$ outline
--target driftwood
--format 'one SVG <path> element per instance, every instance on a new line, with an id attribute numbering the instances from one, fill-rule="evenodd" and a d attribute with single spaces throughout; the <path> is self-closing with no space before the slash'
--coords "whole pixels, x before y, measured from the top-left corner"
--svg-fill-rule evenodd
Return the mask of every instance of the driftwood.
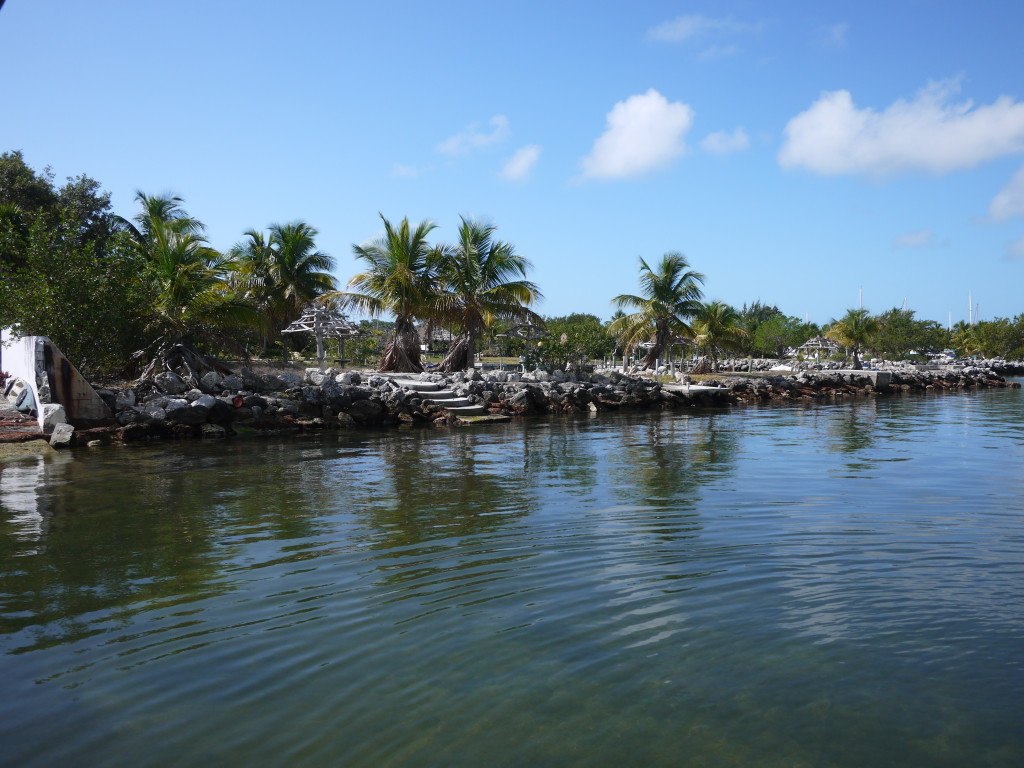
<path id="1" fill-rule="evenodd" d="M 224 375 L 230 375 L 234 372 L 227 366 L 208 355 L 203 354 L 190 344 L 183 342 L 170 344 L 164 343 L 158 349 L 156 354 L 149 362 L 137 381 L 137 385 L 153 383 L 155 376 L 164 371 L 174 372 L 193 387 L 200 388 L 201 377 L 211 371 Z M 141 350 L 133 356 L 140 359 L 146 355 L 146 350 Z"/>

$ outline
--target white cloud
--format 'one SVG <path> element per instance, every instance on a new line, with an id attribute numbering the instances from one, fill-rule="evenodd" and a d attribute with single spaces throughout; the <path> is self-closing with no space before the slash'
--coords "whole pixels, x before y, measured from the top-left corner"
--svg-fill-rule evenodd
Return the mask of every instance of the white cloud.
<path id="1" fill-rule="evenodd" d="M 709 61 L 726 58 L 733 55 L 737 54 L 740 50 L 738 46 L 729 44 L 731 45 L 714 45 L 701 51 L 698 55 L 700 59 Z"/>
<path id="2" fill-rule="evenodd" d="M 490 130 L 481 130 L 479 123 L 474 123 L 468 126 L 463 130 L 440 143 L 437 147 L 437 151 L 446 154 L 463 154 L 472 150 L 482 148 L 504 141 L 509 135 L 509 121 L 505 115 L 495 115 L 489 122 Z"/>
<path id="3" fill-rule="evenodd" d="M 826 92 L 809 108 L 790 120 L 785 129 L 786 140 L 777 158 L 783 168 L 804 168 L 824 175 L 863 174 L 880 177 L 907 171 L 924 171 L 936 174 L 971 168 L 1004 155 L 1024 150 L 1024 104 L 1003 95 L 990 105 L 975 107 L 972 102 L 953 103 L 952 99 L 959 91 L 958 79 L 930 83 L 910 101 L 899 100 L 880 113 L 870 108 L 857 109 L 848 90 Z"/>
<path id="4" fill-rule="evenodd" d="M 896 237 L 893 244 L 895 248 L 920 248 L 934 244 L 935 240 L 934 233 L 930 230 L 921 230 L 904 233 Z"/>
<path id="5" fill-rule="evenodd" d="M 1005 259 L 1011 261 L 1024 259 L 1024 236 L 1023 236 L 1017 240 L 1007 243 Z"/>
<path id="6" fill-rule="evenodd" d="M 698 14 L 682 16 L 664 23 L 648 31 L 647 35 L 648 39 L 662 42 L 679 42 L 711 34 L 731 34 L 755 30 L 755 26 L 735 21 L 732 17 L 720 18 L 711 18 Z"/>
<path id="7" fill-rule="evenodd" d="M 523 181 L 527 179 L 540 156 L 542 149 L 539 145 L 529 145 L 518 149 L 506 163 L 500 173 L 500 177 L 509 181 Z"/>
<path id="8" fill-rule="evenodd" d="M 626 178 L 642 175 L 665 167 L 685 153 L 685 136 L 692 126 L 694 110 L 682 102 L 670 102 L 656 90 L 650 89 L 644 94 L 633 95 L 624 101 L 618 102 L 607 115 L 605 132 L 595 141 L 591 153 L 581 160 L 582 171 L 581 178 Z"/>
<path id="9" fill-rule="evenodd" d="M 393 177 L 400 178 L 415 178 L 419 176 L 422 171 L 416 167 L 404 165 L 396 162 L 392 167 L 391 174 Z"/>
<path id="10" fill-rule="evenodd" d="M 850 26 L 846 23 L 838 23 L 833 25 L 822 27 L 817 30 L 816 41 L 819 46 L 827 48 L 845 48 L 847 44 L 847 34 Z"/>
<path id="11" fill-rule="evenodd" d="M 991 202 L 989 208 L 990 219 L 1000 222 L 1019 216 L 1024 217 L 1024 165 L 1015 174 L 1010 181 L 996 196 Z"/>
<path id="12" fill-rule="evenodd" d="M 711 154 L 724 155 L 746 150 L 750 143 L 749 138 L 742 126 L 731 132 L 724 131 L 711 133 L 700 142 L 701 149 Z"/>

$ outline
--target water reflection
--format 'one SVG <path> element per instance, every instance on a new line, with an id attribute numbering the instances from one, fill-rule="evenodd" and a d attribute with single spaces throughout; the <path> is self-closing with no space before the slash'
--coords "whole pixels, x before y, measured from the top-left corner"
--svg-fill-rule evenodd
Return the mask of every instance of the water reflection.
<path id="1" fill-rule="evenodd" d="M 68 465 L 29 464 L 0 484 L 1 673 L 10 694 L 0 701 L 0 733 L 10 761 L 30 764 L 39 747 L 58 741 L 78 763 L 147 764 L 156 740 L 182 764 L 250 762 L 286 754 L 291 764 L 421 765 L 538 764 L 881 765 L 898 753 L 903 765 L 971 764 L 971 755 L 1022 755 L 1014 716 L 1024 704 L 1018 642 L 1024 627 L 1019 521 L 1024 518 L 1021 415 L 994 417 L 1004 400 L 906 398 L 835 406 L 532 420 L 481 430 L 358 432 L 281 441 L 149 446 L 82 454 Z M 956 445 L 967 406 L 971 451 Z M 873 482 L 866 486 L 850 464 L 870 464 Z"/>
<path id="2" fill-rule="evenodd" d="M 39 495 L 42 490 L 45 474 L 44 457 L 40 455 L 12 462 L 0 463 L 0 518 L 6 522 L 5 527 L 13 542 L 26 543 L 38 542 L 45 534 L 48 523 L 39 510 Z M 15 555 L 33 554 L 37 552 L 34 546 L 11 551 Z M 0 552 L 7 548 L 0 542 Z"/>

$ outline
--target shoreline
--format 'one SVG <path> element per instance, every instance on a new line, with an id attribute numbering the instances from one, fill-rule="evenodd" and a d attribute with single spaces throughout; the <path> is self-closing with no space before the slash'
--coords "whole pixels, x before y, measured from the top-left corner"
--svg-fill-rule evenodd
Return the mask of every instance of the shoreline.
<path id="1" fill-rule="evenodd" d="M 302 377 L 293 372 L 257 374 L 244 368 L 238 375 L 204 377 L 201 388 L 191 388 L 174 373 L 161 373 L 153 387 L 98 391 L 115 414 L 116 424 L 74 430 L 67 444 L 71 447 L 100 447 L 111 444 L 173 439 L 222 439 L 239 435 L 280 436 L 336 429 L 453 428 L 541 415 L 731 407 L 746 404 L 824 403 L 871 397 L 1020 387 L 989 368 L 952 366 L 935 370 L 830 370 L 736 375 L 724 372 L 707 377 L 698 385 L 667 383 L 614 370 L 518 373 L 470 371 L 448 375 L 430 373 L 403 376 L 307 369 Z M 47 434 L 20 432 L 0 421 L 0 461 L 53 452 Z"/>

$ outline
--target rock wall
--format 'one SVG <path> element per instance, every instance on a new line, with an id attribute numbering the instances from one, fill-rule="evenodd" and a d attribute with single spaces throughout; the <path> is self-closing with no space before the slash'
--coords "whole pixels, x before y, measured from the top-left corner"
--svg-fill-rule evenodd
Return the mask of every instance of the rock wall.
<path id="1" fill-rule="evenodd" d="M 76 443 L 173 437 L 220 437 L 244 430 L 278 434 L 310 429 L 457 423 L 439 403 L 392 376 L 307 368 L 304 376 L 294 373 L 258 375 L 248 370 L 226 377 L 211 372 L 202 378 L 202 389 L 191 389 L 174 373 L 161 373 L 149 389 L 101 390 L 100 395 L 116 413 L 118 427 L 104 430 L 81 430 L 75 433 Z M 519 416 L 547 413 L 579 413 L 626 409 L 677 408 L 800 398 L 818 399 L 897 392 L 1008 386 L 1007 382 L 990 369 L 972 368 L 931 372 L 893 372 L 888 387 L 874 387 L 870 373 L 825 371 L 751 378 L 724 377 L 691 390 L 616 371 L 531 373 L 469 371 L 452 375 L 420 374 L 416 383 L 434 383 L 496 415 Z"/>

